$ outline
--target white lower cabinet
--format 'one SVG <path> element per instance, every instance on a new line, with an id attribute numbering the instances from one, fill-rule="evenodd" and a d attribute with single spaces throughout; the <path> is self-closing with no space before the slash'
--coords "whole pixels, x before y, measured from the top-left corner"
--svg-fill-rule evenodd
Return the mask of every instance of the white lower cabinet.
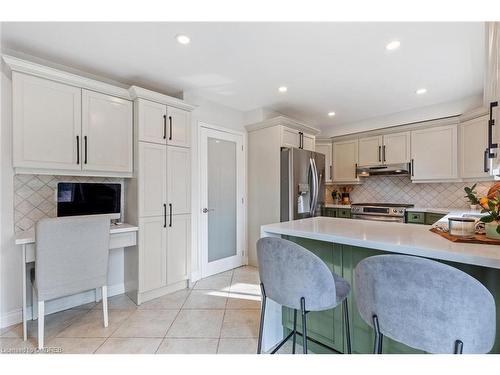
<path id="1" fill-rule="evenodd" d="M 190 234 L 191 218 L 190 214 L 186 214 L 182 215 L 172 215 L 167 226 L 167 284 L 173 284 L 188 279 L 188 257 L 190 246 Z"/>
<path id="2" fill-rule="evenodd" d="M 411 133 L 411 141 L 412 173 L 411 177 L 413 181 L 440 180 L 452 180 L 458 178 L 458 155 L 457 150 L 458 146 L 457 137 L 458 132 L 457 128 L 457 124 L 414 130 Z"/>
<path id="3" fill-rule="evenodd" d="M 145 292 L 166 286 L 167 282 L 167 233 L 165 225 L 165 216 L 142 218 L 139 221 L 139 259 L 139 292 Z"/>

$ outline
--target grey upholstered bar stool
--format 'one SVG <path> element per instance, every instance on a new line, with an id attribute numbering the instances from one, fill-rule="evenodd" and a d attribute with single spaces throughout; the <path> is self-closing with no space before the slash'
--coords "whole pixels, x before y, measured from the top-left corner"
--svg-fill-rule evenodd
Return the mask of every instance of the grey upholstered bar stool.
<path id="1" fill-rule="evenodd" d="M 107 271 L 108 267 L 110 218 L 103 216 L 95 217 L 72 217 L 45 219 L 40 220 L 36 225 L 35 272 L 31 273 L 34 293 L 38 302 L 38 348 L 43 350 L 44 340 L 44 329 L 45 301 L 51 300 L 102 287 L 102 294 L 104 326 L 108 327 L 107 294 Z M 33 296 L 33 307 L 35 304 L 35 296 Z"/>
<path id="2" fill-rule="evenodd" d="M 494 345 L 496 326 L 495 301 L 490 292 L 478 281 L 469 275 L 451 266 L 428 259 L 403 255 L 380 255 L 364 259 L 355 267 L 355 296 L 360 315 L 367 324 L 374 328 L 375 334 L 374 353 L 382 354 L 382 341 L 384 335 L 411 347 L 431 353 L 488 353 Z"/>
<path id="3" fill-rule="evenodd" d="M 296 243 L 279 238 L 269 237 L 260 239 L 257 243 L 257 252 L 262 295 L 262 303 L 258 347 L 257 353 L 261 354 L 266 303 L 267 297 L 283 306 L 294 309 L 294 330 L 276 346 L 270 354 L 274 354 L 293 335 L 293 343 L 292 352 L 295 353 L 295 349 L 297 329 L 297 310 L 301 310 L 302 323 L 303 353 L 307 355 L 307 321 L 306 314 L 311 311 L 321 311 L 331 309 L 343 303 L 346 335 L 347 352 L 351 354 L 351 347 L 347 298 L 350 291 L 350 284 L 339 276 L 331 272 L 325 263 L 314 254 Z"/>

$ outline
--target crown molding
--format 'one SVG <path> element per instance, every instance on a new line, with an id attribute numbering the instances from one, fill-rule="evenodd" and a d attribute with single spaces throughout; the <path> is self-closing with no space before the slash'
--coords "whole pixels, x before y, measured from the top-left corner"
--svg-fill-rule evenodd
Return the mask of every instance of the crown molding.
<path id="1" fill-rule="evenodd" d="M 13 71 L 31 75 L 70 85 L 107 94 L 129 100 L 131 99 L 129 92 L 127 89 L 119 87 L 100 81 L 84 77 L 78 75 L 25 60 L 12 56 L 3 54 L 2 57 L 7 66 Z"/>
<path id="2" fill-rule="evenodd" d="M 132 86 L 128 89 L 130 96 L 133 100 L 138 99 L 144 99 L 156 102 L 162 104 L 172 106 L 181 109 L 189 111 L 193 111 L 196 107 L 180 99 L 156 92 L 136 86 Z"/>
<path id="3" fill-rule="evenodd" d="M 284 116 L 279 116 L 257 123 L 246 125 L 245 127 L 248 132 L 279 125 L 295 129 L 312 135 L 316 135 L 320 133 L 320 130 L 313 127 L 300 122 L 291 118 Z"/>

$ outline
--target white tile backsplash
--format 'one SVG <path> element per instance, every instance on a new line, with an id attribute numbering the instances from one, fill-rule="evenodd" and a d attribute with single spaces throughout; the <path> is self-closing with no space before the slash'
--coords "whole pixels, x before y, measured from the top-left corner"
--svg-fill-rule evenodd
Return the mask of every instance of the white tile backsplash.
<path id="1" fill-rule="evenodd" d="M 98 182 L 123 183 L 123 179 L 119 178 L 114 178 L 70 176 L 36 175 L 26 175 L 16 175 L 14 179 L 14 221 L 16 233 L 33 228 L 36 222 L 42 218 L 56 216 L 56 191 L 58 182 Z M 122 185 L 122 196 L 124 190 Z"/>
<path id="2" fill-rule="evenodd" d="M 457 208 L 461 208 L 468 207 L 469 203 L 465 197 L 464 187 L 473 185 L 473 182 L 465 183 L 412 183 L 409 177 L 405 176 L 375 176 L 363 179 L 363 184 L 357 185 L 353 185 L 353 191 L 349 194 L 353 203 L 407 203 L 422 207 Z M 481 195 L 486 195 L 486 193 L 493 182 L 482 182 L 477 184 L 476 191 Z M 340 187 L 338 186 L 327 186 L 326 198 L 328 203 L 332 201 L 331 195 L 331 191 Z"/>

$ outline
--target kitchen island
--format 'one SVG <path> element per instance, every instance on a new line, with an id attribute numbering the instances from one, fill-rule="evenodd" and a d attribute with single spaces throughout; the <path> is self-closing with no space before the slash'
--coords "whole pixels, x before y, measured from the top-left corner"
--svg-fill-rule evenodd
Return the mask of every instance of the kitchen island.
<path id="1" fill-rule="evenodd" d="M 500 246 L 457 243 L 451 242 L 429 231 L 429 226 L 425 225 L 383 222 L 321 217 L 305 219 L 261 226 L 261 237 L 272 236 L 285 238 L 303 246 L 320 257 L 332 271 L 347 279 L 352 285 L 354 281 L 354 269 L 361 260 L 370 256 L 391 253 L 397 253 L 430 258 L 449 264 L 466 272 L 482 282 L 491 292 L 497 302 L 497 317 L 500 317 Z M 341 308 L 321 312 L 312 312 L 308 314 L 308 335 L 313 341 L 310 348 L 316 352 L 327 352 L 331 350 L 344 352 L 345 340 L 343 329 L 343 316 Z M 292 328 L 293 312 L 271 301 L 266 311 L 266 317 L 264 341 L 264 348 L 271 347 Z M 358 313 L 352 292 L 348 299 L 351 324 L 352 347 L 354 353 L 371 353 L 374 339 L 372 329 L 363 321 Z M 384 338 L 384 353 L 418 353 L 420 352 L 389 339 Z M 500 353 L 500 328 L 497 323 L 497 337 L 492 353 Z"/>

